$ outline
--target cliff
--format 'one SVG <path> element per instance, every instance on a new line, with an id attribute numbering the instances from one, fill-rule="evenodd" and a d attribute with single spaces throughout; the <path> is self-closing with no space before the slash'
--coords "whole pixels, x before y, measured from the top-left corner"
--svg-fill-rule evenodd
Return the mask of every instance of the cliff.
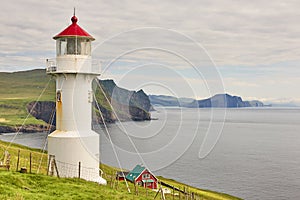
<path id="1" fill-rule="evenodd" d="M 149 95 L 150 100 L 152 105 L 165 106 L 176 106 L 180 107 L 197 108 L 208 108 L 212 107 L 221 108 L 227 108 L 248 107 L 262 107 L 265 105 L 261 102 L 256 100 L 252 101 L 243 101 L 241 97 L 237 96 L 233 96 L 228 94 L 216 94 L 210 98 L 199 100 L 197 100 L 189 98 L 178 98 L 170 96 L 158 95 Z"/>
<path id="2" fill-rule="evenodd" d="M 151 106 L 150 101 L 147 95 L 141 90 L 137 92 L 124 89 L 117 87 L 113 80 L 98 80 L 105 94 L 111 103 L 117 115 L 116 116 L 99 87 L 96 87 L 96 95 L 95 95 L 105 122 L 112 123 L 119 119 L 122 121 L 134 120 L 139 121 L 146 120 L 150 120 L 150 115 L 149 110 Z M 49 101 L 41 101 L 37 102 L 33 101 L 26 105 L 27 112 L 31 111 L 31 115 L 38 119 L 42 120 L 47 123 L 50 123 L 55 126 L 56 119 L 55 112 L 55 102 Z M 102 119 L 95 101 L 94 100 L 93 106 L 93 110 L 92 123 L 95 124 L 103 123 Z"/>
<path id="3" fill-rule="evenodd" d="M 113 119 L 119 118 L 121 120 L 134 120 L 139 121 L 146 120 L 150 120 L 151 118 L 149 111 L 151 107 L 149 97 L 145 94 L 143 90 L 135 91 L 130 91 L 123 88 L 118 87 L 113 80 L 98 80 L 104 92 L 108 98 L 114 109 L 115 113 L 110 106 L 104 106 L 100 109 L 104 112 L 110 113 Z M 102 93 L 97 86 L 96 96 L 101 98 L 98 99 L 103 99 L 102 102 L 107 105 L 106 99 L 101 97 Z M 115 116 L 116 112 L 117 116 Z"/>

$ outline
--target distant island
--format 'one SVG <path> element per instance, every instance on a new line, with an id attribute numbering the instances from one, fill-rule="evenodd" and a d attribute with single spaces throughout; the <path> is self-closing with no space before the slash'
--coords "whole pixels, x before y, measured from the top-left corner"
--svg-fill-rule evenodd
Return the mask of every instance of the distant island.
<path id="1" fill-rule="evenodd" d="M 228 94 L 218 94 L 206 99 L 198 100 L 191 98 L 177 98 L 172 96 L 160 95 L 149 95 L 149 98 L 152 106 L 174 106 L 178 107 L 197 108 L 212 108 L 210 107 L 219 108 L 229 108 L 250 107 L 262 107 L 267 106 L 262 102 L 257 100 L 249 101 L 243 101 L 241 97 L 237 96 L 233 96 Z"/>

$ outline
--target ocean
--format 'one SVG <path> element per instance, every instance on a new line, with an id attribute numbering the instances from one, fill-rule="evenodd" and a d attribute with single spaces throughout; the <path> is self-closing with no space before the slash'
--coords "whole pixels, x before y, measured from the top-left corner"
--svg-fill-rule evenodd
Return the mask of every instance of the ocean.
<path id="1" fill-rule="evenodd" d="M 249 108 L 227 109 L 208 109 L 170 108 L 158 107 L 151 115 L 158 120 L 139 122 L 125 122 L 107 125 L 108 134 L 102 125 L 95 127 L 100 134 L 100 142 L 101 162 L 111 165 L 131 169 L 137 164 L 143 164 L 156 174 L 183 182 L 193 186 L 225 193 L 247 199 L 279 200 L 284 199 L 300 199 L 300 108 Z M 45 132 L 32 134 L 21 134 L 16 137 L 14 142 L 38 148 L 43 148 L 46 136 Z M 13 134 L 0 135 L 0 139 L 9 141 L 13 138 Z"/>

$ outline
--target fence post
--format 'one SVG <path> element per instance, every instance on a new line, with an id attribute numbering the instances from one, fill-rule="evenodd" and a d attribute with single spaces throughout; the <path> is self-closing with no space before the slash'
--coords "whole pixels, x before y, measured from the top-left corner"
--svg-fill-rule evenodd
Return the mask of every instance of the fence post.
<path id="1" fill-rule="evenodd" d="M 112 171 L 111 179 L 111 183 L 110 184 L 111 188 L 113 188 L 113 178 L 114 174 L 113 176 L 114 173 Z"/>
<path id="2" fill-rule="evenodd" d="M 55 158 L 53 159 L 53 163 L 55 167 L 56 173 L 58 178 L 60 178 L 57 166 Z"/>
<path id="3" fill-rule="evenodd" d="M 146 189 L 146 197 L 148 197 L 148 185 L 147 187 L 148 183 L 148 179 L 146 179 L 146 185 L 145 183 Z"/>
<path id="4" fill-rule="evenodd" d="M 181 193 L 182 191 L 179 186 L 179 199 L 181 200 Z"/>
<path id="5" fill-rule="evenodd" d="M 19 164 L 20 156 L 20 150 L 19 148 L 18 153 L 17 164 L 16 171 L 18 171 Z"/>
<path id="6" fill-rule="evenodd" d="M 175 190 L 174 185 L 172 188 L 173 200 L 175 199 Z"/>
<path id="7" fill-rule="evenodd" d="M 81 162 L 79 160 L 78 173 L 78 177 L 80 180 L 81 174 Z"/>
<path id="8" fill-rule="evenodd" d="M 29 173 L 33 172 L 32 171 L 32 153 L 30 151 L 30 166 Z"/>
<path id="9" fill-rule="evenodd" d="M 139 195 L 138 188 L 136 184 L 137 184 L 135 180 L 134 180 L 135 194 L 138 196 Z"/>

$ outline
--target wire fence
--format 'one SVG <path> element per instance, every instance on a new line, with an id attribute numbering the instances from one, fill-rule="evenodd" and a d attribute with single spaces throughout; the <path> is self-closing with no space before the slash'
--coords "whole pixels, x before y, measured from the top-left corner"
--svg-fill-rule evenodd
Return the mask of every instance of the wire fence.
<path id="1" fill-rule="evenodd" d="M 79 178 L 91 181 L 96 181 L 97 177 L 102 177 L 107 180 L 107 185 L 113 189 L 118 190 L 122 190 L 130 193 L 134 196 L 145 197 L 148 199 L 178 199 L 201 200 L 206 198 L 198 193 L 191 190 L 187 187 L 180 188 L 163 182 L 164 181 L 158 181 L 158 187 L 156 190 L 152 190 L 146 187 L 140 187 L 137 183 L 125 184 L 124 180 L 120 181 L 116 176 L 116 171 L 108 173 L 103 173 L 100 169 L 85 167 L 79 161 L 78 164 L 72 164 L 64 162 L 59 161 L 55 161 L 55 157 L 53 155 L 54 163 L 51 159 L 51 154 L 48 159 L 48 154 L 41 152 L 26 150 L 15 149 L 11 149 L 12 155 L 7 151 L 0 161 L 1 170 L 5 170 L 16 171 L 24 173 L 28 173 L 50 175 L 60 177 Z M 6 166 L 9 165 L 9 168 Z M 7 162 L 9 159 L 9 163 Z"/>
<path id="2" fill-rule="evenodd" d="M 26 150 L 14 149 L 10 149 L 10 151 L 6 150 L 0 161 L 0 167 L 12 171 L 20 171 L 24 172 L 33 173 L 46 174 L 47 170 L 47 154 L 45 154 L 41 152 Z"/>
<path id="3" fill-rule="evenodd" d="M 86 167 L 80 162 L 77 163 L 79 164 L 72 164 L 64 162 L 58 161 L 55 162 L 56 166 L 57 167 L 53 166 L 52 168 L 52 164 L 55 164 L 50 162 L 50 164 L 49 169 L 50 167 L 50 174 L 54 174 L 59 174 L 60 177 L 67 177 L 78 178 L 82 178 L 86 180 L 93 181 L 97 181 L 98 179 L 102 174 L 99 168 L 92 168 Z M 58 171 L 57 173 L 51 170 L 55 170 L 54 169 Z"/>

